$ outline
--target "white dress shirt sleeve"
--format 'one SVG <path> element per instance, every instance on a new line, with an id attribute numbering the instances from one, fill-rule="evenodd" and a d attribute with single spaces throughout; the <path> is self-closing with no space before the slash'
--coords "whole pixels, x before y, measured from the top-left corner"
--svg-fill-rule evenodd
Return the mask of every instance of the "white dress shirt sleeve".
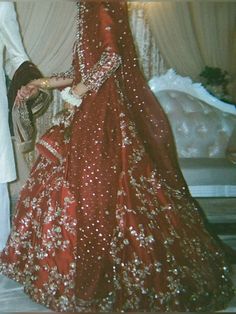
<path id="1" fill-rule="evenodd" d="M 25 61 L 29 59 L 25 51 L 20 33 L 19 26 L 17 20 L 14 4 L 10 2 L 0 2 L 0 23 L 1 37 L 3 41 L 6 48 L 7 56 L 5 63 L 5 69 L 7 74 L 11 78 L 18 67 Z"/>

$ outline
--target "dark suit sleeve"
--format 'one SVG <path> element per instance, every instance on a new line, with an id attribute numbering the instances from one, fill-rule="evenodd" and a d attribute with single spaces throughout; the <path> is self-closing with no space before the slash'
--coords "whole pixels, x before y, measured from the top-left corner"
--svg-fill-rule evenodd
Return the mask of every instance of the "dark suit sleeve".
<path id="1" fill-rule="evenodd" d="M 24 61 L 19 67 L 16 71 L 10 83 L 8 92 L 9 114 L 9 123 L 12 135 L 13 135 L 12 113 L 12 110 L 17 93 L 17 92 L 20 88 L 28 83 L 32 80 L 37 79 L 42 77 L 42 75 L 38 68 L 31 62 L 29 61 Z M 35 99 L 34 100 L 28 101 L 27 106 L 30 118 L 32 121 L 32 117 L 35 105 L 37 103 Z"/>

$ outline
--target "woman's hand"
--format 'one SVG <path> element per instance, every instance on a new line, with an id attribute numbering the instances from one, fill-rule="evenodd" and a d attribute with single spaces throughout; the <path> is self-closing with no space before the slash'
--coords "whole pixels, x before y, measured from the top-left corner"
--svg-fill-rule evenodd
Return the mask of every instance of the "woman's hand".
<path id="1" fill-rule="evenodd" d="M 79 99 L 83 97 L 87 92 L 89 89 L 81 82 L 79 83 L 78 84 L 71 87 L 71 92 L 74 97 L 74 98 L 78 98 Z M 74 106 L 67 102 L 65 102 L 64 105 L 64 109 L 72 109 L 73 107 Z"/>
<path id="2" fill-rule="evenodd" d="M 23 86 L 18 90 L 17 95 L 15 101 L 16 104 L 19 105 L 24 102 L 28 100 L 37 96 L 39 92 L 39 88 L 35 85 L 31 83 L 26 84 L 28 85 Z"/>
<path id="3" fill-rule="evenodd" d="M 72 86 L 72 92 L 75 97 L 77 96 L 78 97 L 82 97 L 87 93 L 89 89 L 87 87 L 84 83 L 81 82 L 76 85 Z"/>

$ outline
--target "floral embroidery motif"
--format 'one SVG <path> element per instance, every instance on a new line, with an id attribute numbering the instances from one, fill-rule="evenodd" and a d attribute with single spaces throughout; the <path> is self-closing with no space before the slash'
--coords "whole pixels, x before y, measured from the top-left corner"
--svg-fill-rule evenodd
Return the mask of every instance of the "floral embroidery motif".
<path id="1" fill-rule="evenodd" d="M 173 311 L 209 311 L 223 307 L 233 294 L 228 268 L 225 264 L 224 257 L 218 246 L 205 229 L 197 206 L 189 194 L 185 185 L 178 189 L 174 186 L 169 170 L 160 166 L 158 160 L 154 163 L 145 141 L 140 135 L 137 123 L 133 123 L 130 106 L 139 107 L 141 112 L 143 103 L 140 99 L 146 88 L 142 80 L 135 77 L 129 67 L 135 68 L 137 64 L 133 53 L 130 58 L 123 67 L 122 72 L 111 80 L 117 86 L 113 91 L 101 93 L 101 98 L 89 101 L 85 100 L 82 107 L 74 112 L 72 120 L 62 118 L 44 137 L 41 144 L 57 158 L 61 158 L 59 163 L 40 155 L 21 193 L 13 223 L 13 229 L 6 248 L 0 257 L 0 272 L 23 284 L 26 292 L 35 300 L 56 311 L 78 312 Z M 83 1 L 79 11 L 77 41 L 74 49 L 79 55 L 81 78 L 95 91 L 120 64 L 120 59 L 115 52 L 106 51 L 93 69 L 85 62 L 86 48 L 89 38 L 83 38 L 89 23 L 96 26 L 93 21 L 88 20 L 88 25 L 84 25 L 84 15 L 90 13 L 90 1 Z M 132 100 L 122 84 L 125 77 L 127 85 L 137 94 L 136 102 Z M 114 14 L 111 7 L 121 1 L 101 1 L 108 13 Z M 160 138 L 164 138 L 166 130 L 161 117 L 156 127 L 160 127 Z M 65 127 L 70 130 L 68 138 L 64 138 Z M 58 154 L 64 147 L 67 143 L 66 153 Z M 105 34 L 112 31 L 109 24 Z M 142 90 L 137 92 L 138 86 L 142 86 Z M 130 83 L 137 80 L 137 86 Z M 49 144 L 51 139 L 55 147 Z"/>
<path id="2" fill-rule="evenodd" d="M 113 72 L 115 72 L 120 65 L 121 63 L 121 57 L 115 53 L 111 52 L 105 51 L 102 55 L 100 60 L 99 61 L 89 72 L 83 80 L 83 83 L 90 89 L 96 91 L 98 91 L 101 86 L 105 81 L 107 78 L 111 76 Z"/>

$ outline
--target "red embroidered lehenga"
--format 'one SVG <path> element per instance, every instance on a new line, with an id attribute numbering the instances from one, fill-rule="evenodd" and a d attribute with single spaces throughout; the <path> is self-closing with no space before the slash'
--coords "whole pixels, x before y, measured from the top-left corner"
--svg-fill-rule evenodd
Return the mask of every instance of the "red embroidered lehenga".
<path id="1" fill-rule="evenodd" d="M 1 272 L 24 285 L 26 292 L 36 301 L 56 311 L 206 311 L 223 308 L 233 295 L 233 290 L 223 253 L 216 242 L 205 229 L 199 206 L 191 197 L 178 165 L 172 134 L 166 116 L 148 88 L 139 70 L 127 18 L 127 10 L 124 1 L 85 1 L 80 3 L 78 17 L 78 36 L 74 50 L 73 71 L 66 74 L 74 76 L 75 83 L 83 80 L 93 91 L 84 98 L 81 108 L 66 112 L 58 124 L 52 127 L 41 139 L 37 145 L 41 153 L 21 194 L 17 205 L 12 231 L 5 249 L 1 255 Z"/>

